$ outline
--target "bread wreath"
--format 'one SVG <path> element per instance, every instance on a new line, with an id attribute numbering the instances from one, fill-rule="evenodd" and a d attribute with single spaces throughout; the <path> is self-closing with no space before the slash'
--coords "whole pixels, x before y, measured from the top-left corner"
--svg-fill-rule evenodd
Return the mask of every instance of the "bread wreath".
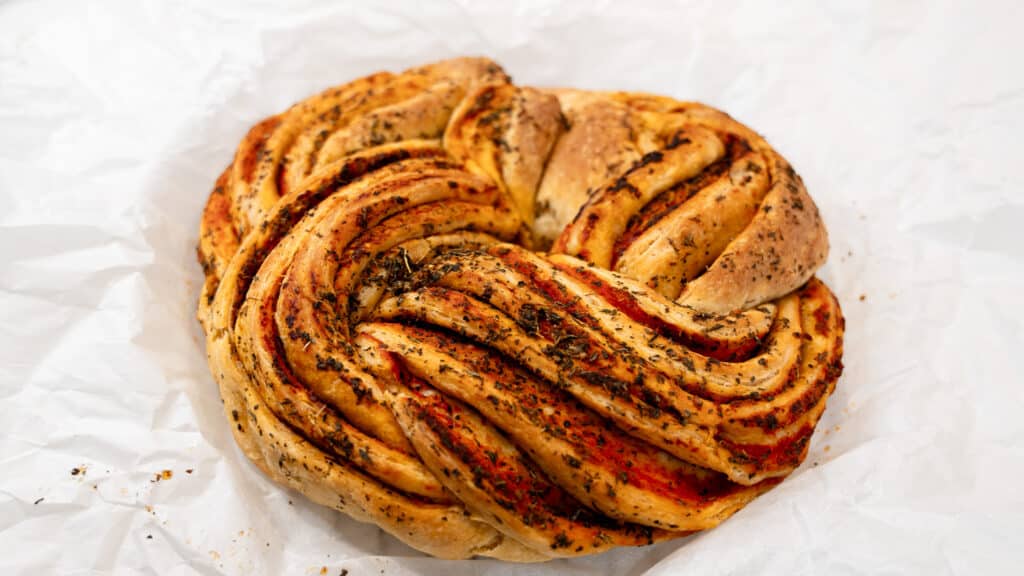
<path id="1" fill-rule="evenodd" d="M 239 446 L 270 478 L 359 520 L 372 522 L 419 550 L 445 558 L 487 556 L 516 561 L 539 561 L 658 541 L 713 527 L 798 467 L 841 370 L 843 320 L 837 300 L 813 274 L 827 257 L 828 239 L 817 209 L 794 170 L 764 139 L 725 114 L 703 105 L 644 94 L 538 89 L 518 86 L 491 60 L 463 57 L 393 74 L 381 72 L 323 92 L 255 125 L 216 184 L 202 216 L 198 256 L 207 278 L 197 313 L 206 333 L 208 358 Z"/>

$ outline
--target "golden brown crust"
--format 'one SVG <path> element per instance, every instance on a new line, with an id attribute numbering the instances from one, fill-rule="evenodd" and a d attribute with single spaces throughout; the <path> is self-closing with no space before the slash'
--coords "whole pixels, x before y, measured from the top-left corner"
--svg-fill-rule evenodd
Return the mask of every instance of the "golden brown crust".
<path id="1" fill-rule="evenodd" d="M 567 129 L 555 146 L 537 194 L 535 231 L 542 245 L 550 245 L 562 232 L 595 190 L 606 181 L 620 174 L 641 157 L 643 153 L 634 141 L 635 129 L 633 119 L 625 105 L 588 92 L 562 90 L 556 92 L 566 119 Z"/>
<path id="2" fill-rule="evenodd" d="M 468 95 L 452 117 L 445 135 L 445 147 L 451 155 L 468 169 L 490 177 L 507 192 L 526 225 L 532 226 L 535 218 L 534 199 L 551 150 L 562 130 L 561 110 L 556 97 L 531 88 L 525 88 L 507 84 L 484 85 Z"/>
<path id="3" fill-rule="evenodd" d="M 711 312 L 724 313 L 746 308 L 783 295 L 803 284 L 826 259 L 829 246 L 826 232 L 817 208 L 806 191 L 801 180 L 782 158 L 775 158 L 770 166 L 774 182 L 753 219 L 731 242 L 705 273 L 685 286 L 678 299 L 680 303 Z"/>
<path id="4" fill-rule="evenodd" d="M 702 105 L 642 94 L 610 93 L 581 96 L 575 91 L 559 91 L 561 100 L 582 108 L 581 117 L 591 123 L 569 129 L 554 153 L 540 191 L 552 197 L 572 198 L 576 205 L 561 207 L 555 251 L 572 255 L 641 280 L 678 302 L 708 313 L 731 313 L 790 293 L 808 280 L 827 257 L 828 236 L 817 210 L 799 178 L 786 161 L 759 136 L 725 114 Z M 574 215 L 572 222 L 563 220 L 568 212 Z"/>
<path id="5" fill-rule="evenodd" d="M 467 57 L 396 73 L 379 73 L 326 91 L 254 126 L 210 195 L 200 225 L 199 258 L 207 278 L 198 312 L 206 335 L 209 361 L 240 449 L 270 477 L 358 520 L 372 522 L 416 548 L 445 559 L 484 556 L 527 562 L 595 553 L 620 545 L 642 545 L 714 526 L 778 482 L 804 460 L 808 440 L 841 371 L 843 319 L 835 298 L 812 274 L 827 254 L 827 237 L 816 209 L 795 172 L 760 137 L 718 110 L 652 95 L 516 87 L 494 62 Z M 530 252 L 553 243 L 551 255 Z"/>

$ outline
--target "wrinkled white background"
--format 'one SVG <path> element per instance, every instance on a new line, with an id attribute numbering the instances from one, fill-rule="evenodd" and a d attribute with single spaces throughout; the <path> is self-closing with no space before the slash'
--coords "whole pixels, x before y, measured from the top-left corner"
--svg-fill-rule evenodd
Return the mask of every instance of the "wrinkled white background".
<path id="1" fill-rule="evenodd" d="M 519 7 L 419 0 L 369 6 L 364 2 L 124 2 L 3 2 L 0 13 L 0 573 L 307 574 L 466 574 L 695 574 L 1016 573 L 1024 522 L 1024 303 L 1024 152 L 1024 41 L 1016 2 L 804 2 L 780 9 L 761 2 L 683 2 L 630 9 L 629 2 L 529 2 Z M 803 466 L 788 481 L 713 531 L 683 541 L 524 568 L 487 561 L 449 562 L 424 557 L 371 527 L 313 505 L 267 481 L 235 448 L 205 361 L 193 312 L 200 276 L 193 254 L 200 210 L 211 184 L 249 125 L 324 87 L 381 69 L 398 69 L 461 53 L 497 58 L 519 83 L 652 91 L 720 106 L 766 135 L 802 173 L 829 226 L 833 251 L 821 274 L 839 296 L 847 318 L 846 369 Z M 174 477 L 153 481 L 166 468 Z"/>

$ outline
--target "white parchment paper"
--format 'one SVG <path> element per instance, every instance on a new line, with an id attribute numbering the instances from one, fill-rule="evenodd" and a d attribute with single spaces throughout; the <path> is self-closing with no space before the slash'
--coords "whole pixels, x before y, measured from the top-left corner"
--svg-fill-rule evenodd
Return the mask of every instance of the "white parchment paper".
<path id="1" fill-rule="evenodd" d="M 165 2 L 128 0 L 120 2 L 0 2 L 0 574 L 518 574 L 1017 574 L 1024 529 L 1024 158 L 1024 34 L 1016 2 L 799 2 L 780 7 L 760 2 L 525 2 L 521 4 L 461 2 Z M 780 486 L 713 531 L 678 542 L 525 568 L 491 561 L 453 562 L 427 558 L 369 526 L 313 505 L 267 481 L 235 448 L 207 367 L 193 309 L 201 276 L 193 256 L 200 209 L 214 180 L 249 125 L 316 91 L 380 69 L 397 69 L 463 53 L 488 55 L 503 64 L 519 83 L 649 91 L 715 104 L 762 132 L 798 169 L 827 220 L 833 249 L 821 275 L 839 296 L 847 319 L 846 369 L 816 434 L 807 463 Z"/>

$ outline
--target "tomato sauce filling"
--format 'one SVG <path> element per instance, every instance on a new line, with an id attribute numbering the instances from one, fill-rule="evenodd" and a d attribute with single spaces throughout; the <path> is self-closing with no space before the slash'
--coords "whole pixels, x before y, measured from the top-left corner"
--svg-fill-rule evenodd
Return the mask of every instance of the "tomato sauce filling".
<path id="1" fill-rule="evenodd" d="M 435 332 L 416 327 L 407 327 L 416 339 L 434 346 L 465 363 L 474 371 L 492 380 L 501 395 L 516 406 L 517 417 L 523 417 L 544 434 L 570 444 L 576 453 L 588 466 L 599 467 L 615 479 L 611 492 L 619 484 L 630 486 L 687 504 L 705 504 L 734 493 L 743 488 L 716 472 L 696 469 L 680 462 L 672 466 L 670 457 L 655 448 L 631 438 L 597 416 L 570 396 L 534 378 L 498 354 Z M 579 468 L 583 463 L 567 453 L 563 458 L 570 467 Z M 448 404 L 434 395 L 426 399 L 435 403 Z M 585 490 L 608 490 L 603 486 L 585 486 Z M 395 378 L 415 379 L 406 372 Z M 451 423 L 451 409 L 444 413 Z M 508 485 L 518 485 L 509 480 Z"/>
<path id="2" fill-rule="evenodd" d="M 742 154 L 750 150 L 747 144 L 733 135 L 727 134 L 722 138 L 726 145 L 726 155 L 709 165 L 699 174 L 677 184 L 662 192 L 649 202 L 628 221 L 625 231 L 620 235 L 614 244 L 610 268 L 614 270 L 623 253 L 643 234 L 663 218 L 671 213 L 702 190 L 712 184 L 727 173 L 733 162 Z"/>
<path id="3" fill-rule="evenodd" d="M 474 485 L 493 497 L 500 506 L 514 513 L 527 525 L 545 526 L 555 516 L 595 522 L 601 518 L 582 505 L 560 487 L 552 483 L 530 463 L 519 457 L 513 457 L 499 450 L 493 450 L 480 443 L 469 425 L 461 422 L 465 410 L 447 400 L 423 380 L 410 374 L 397 354 L 387 351 L 393 377 L 405 386 L 416 398 L 417 416 L 422 419 L 445 449 L 472 471 Z M 443 469 L 444 475 L 460 474 L 455 470 Z"/>
<path id="4" fill-rule="evenodd" d="M 813 426 L 807 425 L 792 435 L 782 439 L 774 444 L 768 445 L 735 443 L 727 439 L 720 439 L 721 445 L 732 453 L 732 458 L 740 463 L 745 464 L 751 463 L 755 464 L 758 470 L 776 469 L 799 465 L 805 455 L 810 438 L 814 430 Z"/>
<path id="5" fill-rule="evenodd" d="M 750 357 L 761 345 L 757 338 L 749 338 L 736 342 L 717 340 L 703 335 L 685 331 L 645 311 L 628 291 L 612 286 L 585 268 L 558 263 L 556 267 L 563 272 L 585 283 L 594 289 L 595 293 L 628 317 L 665 337 L 677 342 L 698 353 L 720 361 L 739 361 Z"/>

